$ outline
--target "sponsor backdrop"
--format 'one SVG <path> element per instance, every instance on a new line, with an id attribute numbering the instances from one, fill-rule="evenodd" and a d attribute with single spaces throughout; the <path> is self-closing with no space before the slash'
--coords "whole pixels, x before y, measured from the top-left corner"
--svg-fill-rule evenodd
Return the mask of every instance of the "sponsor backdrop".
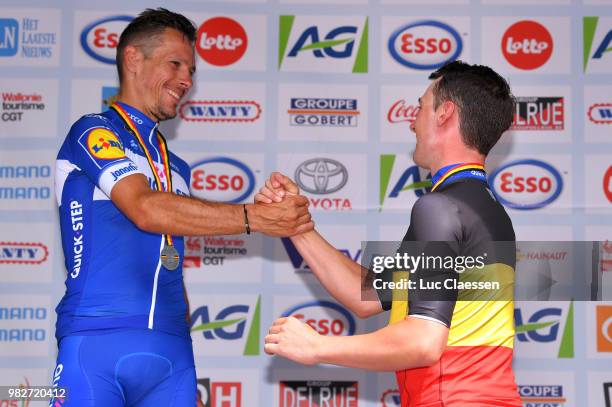
<path id="1" fill-rule="evenodd" d="M 178 116 L 162 126 L 171 148 L 191 164 L 190 193 L 197 198 L 236 203 L 249 202 L 270 172 L 278 169 L 295 178 L 308 198 L 320 231 L 347 256 L 360 261 L 362 240 L 400 240 L 408 225 L 411 206 L 427 189 L 431 175 L 413 164 L 414 135 L 409 130 L 430 72 L 453 58 L 491 65 L 509 79 L 518 101 L 513 126 L 493 152 L 486 166 L 494 193 L 508 209 L 520 240 L 612 240 L 612 0 L 173 0 L 163 5 L 186 14 L 198 25 L 195 87 L 180 103 Z M 61 296 L 66 273 L 58 229 L 53 178 L 55 154 L 71 123 L 85 113 L 105 111 L 117 96 L 115 52 L 120 32 L 139 11 L 157 2 L 4 0 L 0 13 L 0 384 L 29 386 L 51 383 L 56 353 L 54 308 Z M 185 277 L 190 298 L 193 342 L 198 370 L 199 405 L 214 407 L 281 406 L 400 406 L 393 375 L 325 367 L 303 367 L 264 355 L 262 339 L 274 318 L 292 314 L 325 335 L 351 335 L 384 326 L 386 316 L 361 321 L 326 295 L 289 240 L 244 235 L 217 237 L 203 236 L 186 239 Z M 612 302 L 529 302 L 516 304 L 516 370 L 519 389 L 526 406 L 612 406 Z M 601 282 L 612 287 L 612 244 L 605 243 L 601 252 Z M 548 263 L 564 256 L 544 250 L 523 256 Z M 17 405 L 1 399 L 0 405 Z"/>

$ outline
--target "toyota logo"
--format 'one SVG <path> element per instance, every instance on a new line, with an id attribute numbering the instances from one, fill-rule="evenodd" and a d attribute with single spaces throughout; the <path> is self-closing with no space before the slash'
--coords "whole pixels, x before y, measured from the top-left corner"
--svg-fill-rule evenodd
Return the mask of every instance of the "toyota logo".
<path id="1" fill-rule="evenodd" d="M 335 160 L 327 158 L 315 158 L 306 161 L 299 165 L 295 173 L 294 177 L 301 189 L 307 192 L 315 194 L 330 194 L 339 190 L 345 186 L 348 180 L 348 172 L 345 166 L 339 162 Z"/>

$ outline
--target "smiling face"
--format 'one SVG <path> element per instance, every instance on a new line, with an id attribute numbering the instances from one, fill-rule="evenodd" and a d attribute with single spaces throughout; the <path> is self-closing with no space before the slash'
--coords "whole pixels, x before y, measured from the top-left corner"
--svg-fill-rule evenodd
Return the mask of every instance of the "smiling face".
<path id="1" fill-rule="evenodd" d="M 177 107 L 180 100 L 190 89 L 192 85 L 192 76 L 195 71 L 194 47 L 186 37 L 176 30 L 168 28 L 155 39 L 156 43 L 149 52 L 144 51 L 144 56 L 139 62 L 135 79 L 142 111 L 155 121 L 161 121 L 174 118 L 177 113 Z"/>

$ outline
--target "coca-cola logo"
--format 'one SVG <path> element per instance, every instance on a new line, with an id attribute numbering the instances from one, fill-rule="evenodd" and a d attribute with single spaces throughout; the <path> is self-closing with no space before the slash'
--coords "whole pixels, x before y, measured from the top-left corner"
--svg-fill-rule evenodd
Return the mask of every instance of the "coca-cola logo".
<path id="1" fill-rule="evenodd" d="M 541 24 L 537 22 L 529 20 L 524 20 L 511 25 L 506 31 L 503 36 L 501 44 L 502 52 L 507 61 L 513 66 L 519 69 L 526 70 L 531 70 L 536 69 L 544 65 L 551 57 L 553 50 L 553 40 L 551 35 L 547 29 Z"/>
<path id="2" fill-rule="evenodd" d="M 228 66 L 240 60 L 246 51 L 248 44 L 248 39 L 245 29 L 236 21 L 226 17 L 215 17 L 206 21 L 199 27 L 197 36 L 196 49 L 201 58 L 209 64 L 217 66 Z"/>
<path id="3" fill-rule="evenodd" d="M 394 102 L 391 106 L 387 114 L 387 120 L 391 123 L 395 123 L 408 122 L 410 125 L 414 122 L 418 113 L 419 109 L 418 105 L 410 104 L 406 99 L 401 99 Z"/>

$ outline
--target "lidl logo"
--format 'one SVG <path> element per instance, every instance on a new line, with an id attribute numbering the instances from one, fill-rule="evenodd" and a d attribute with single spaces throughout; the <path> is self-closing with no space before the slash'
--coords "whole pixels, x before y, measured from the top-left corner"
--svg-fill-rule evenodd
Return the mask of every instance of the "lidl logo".
<path id="1" fill-rule="evenodd" d="M 363 73 L 368 72 L 368 19 L 361 17 L 329 17 L 282 15 L 279 22 L 279 70 L 288 71 L 344 72 Z"/>
<path id="2" fill-rule="evenodd" d="M 561 358 L 574 358 L 573 303 L 570 303 L 566 311 L 563 307 L 551 307 L 536 309 L 532 312 L 525 307 L 516 308 L 514 313 L 516 329 L 516 338 L 519 343 L 535 345 L 533 349 L 535 355 L 543 356 L 544 349 L 557 349 L 556 353 L 556 357 Z M 541 348 L 536 345 L 545 345 L 545 348 Z M 518 354 L 522 354 L 519 350 Z"/>
<path id="3" fill-rule="evenodd" d="M 610 53 L 612 50 L 612 18 L 608 17 L 604 18 L 587 16 L 583 18 L 583 68 L 584 72 L 609 73 L 612 69 L 612 58 Z"/>
<path id="4" fill-rule="evenodd" d="M 393 171 L 396 166 L 396 155 L 389 155 L 385 154 L 380 156 L 380 183 L 379 198 L 380 210 L 384 206 L 385 200 L 398 198 L 402 193 L 411 192 L 418 198 L 431 190 L 431 174 L 424 176 L 418 166 L 414 165 L 408 166 L 407 168 L 403 167 L 398 171 Z"/>
<path id="5" fill-rule="evenodd" d="M 108 130 L 103 128 L 95 128 L 88 133 L 87 140 L 87 146 L 89 151 L 93 157 L 106 160 L 124 158 L 125 156 L 123 146 L 115 134 Z"/>

